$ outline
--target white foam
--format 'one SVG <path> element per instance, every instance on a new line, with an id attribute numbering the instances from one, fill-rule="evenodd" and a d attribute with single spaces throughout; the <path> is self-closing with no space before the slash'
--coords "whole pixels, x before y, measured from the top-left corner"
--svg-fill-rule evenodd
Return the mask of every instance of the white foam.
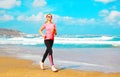
<path id="1" fill-rule="evenodd" d="M 80 65 L 88 66 L 97 67 L 105 67 L 107 66 L 96 64 L 83 62 L 78 62 L 70 61 L 66 61 L 58 60 L 57 62 L 61 63 L 65 64 L 63 63 L 67 64 Z"/>
<path id="2" fill-rule="evenodd" d="M 120 41 L 83 41 L 73 40 L 75 41 L 71 40 L 65 40 L 67 41 L 63 40 L 55 40 L 55 43 L 60 44 L 109 44 L 120 45 Z"/>
<path id="3" fill-rule="evenodd" d="M 103 36 L 100 38 L 56 38 L 55 43 L 60 44 L 109 44 L 114 45 L 112 44 L 116 45 L 120 45 L 120 41 L 107 41 L 109 40 L 113 38 L 114 37 L 107 37 Z"/>
<path id="4" fill-rule="evenodd" d="M 64 37 L 66 38 L 56 37 L 56 39 L 63 40 L 72 40 L 85 41 L 100 41 L 111 40 L 115 37 L 102 36 L 100 37 L 88 38 L 70 38 Z"/>
<path id="5" fill-rule="evenodd" d="M 87 38 L 67 38 L 55 37 L 55 41 L 53 41 L 57 44 L 110 44 L 114 46 L 120 46 L 120 41 L 109 41 L 114 38 L 113 37 L 103 36 L 101 37 Z M 20 37 L 13 37 L 15 38 L 10 38 L 0 39 L 0 44 L 18 44 L 29 45 L 33 45 L 42 44 L 45 42 L 42 40 L 45 40 L 41 37 L 28 38 Z"/>

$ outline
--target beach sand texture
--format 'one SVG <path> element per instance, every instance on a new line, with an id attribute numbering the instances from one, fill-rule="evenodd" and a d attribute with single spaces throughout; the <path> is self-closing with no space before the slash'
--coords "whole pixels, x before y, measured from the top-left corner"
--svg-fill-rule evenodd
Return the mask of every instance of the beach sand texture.
<path id="1" fill-rule="evenodd" d="M 70 69 L 59 69 L 59 71 L 57 72 L 52 72 L 50 68 L 51 67 L 46 67 L 46 70 L 41 70 L 39 66 L 39 65 L 34 64 L 32 61 L 28 60 L 19 59 L 14 57 L 0 57 L 0 77 L 120 77 L 120 73 L 105 73 L 101 72 L 87 71 L 72 70 Z"/>

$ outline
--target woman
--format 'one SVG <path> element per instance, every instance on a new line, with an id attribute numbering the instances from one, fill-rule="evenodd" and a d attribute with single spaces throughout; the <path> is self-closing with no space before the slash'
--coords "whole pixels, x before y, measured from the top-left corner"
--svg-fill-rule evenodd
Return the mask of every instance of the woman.
<path id="1" fill-rule="evenodd" d="M 52 15 L 51 14 L 47 14 L 46 17 L 46 21 L 42 26 L 40 29 L 40 33 L 43 38 L 44 38 L 44 42 L 46 46 L 46 50 L 44 54 L 41 62 L 40 61 L 40 65 L 41 69 L 44 69 L 44 62 L 47 56 L 49 57 L 49 59 L 51 66 L 51 70 L 55 72 L 56 70 L 57 72 L 57 70 L 54 65 L 52 52 L 52 48 L 54 40 L 54 35 L 58 34 L 57 33 L 56 30 L 56 26 L 52 21 Z M 46 34 L 42 34 L 44 33 L 42 31 L 45 29 L 46 30 Z"/>

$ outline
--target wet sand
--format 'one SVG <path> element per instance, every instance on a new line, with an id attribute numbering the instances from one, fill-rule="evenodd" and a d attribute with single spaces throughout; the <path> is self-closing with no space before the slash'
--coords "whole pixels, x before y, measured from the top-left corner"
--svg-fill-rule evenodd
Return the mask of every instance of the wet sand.
<path id="1" fill-rule="evenodd" d="M 0 59 L 0 77 L 120 77 L 120 73 L 105 73 L 101 72 L 87 71 L 78 70 L 64 69 L 60 69 L 60 67 L 58 72 L 52 72 L 50 68 L 51 67 L 46 67 L 46 70 L 41 70 L 39 66 L 39 65 L 33 63 L 32 61 L 28 60 L 20 59 L 13 57 L 7 57 L 1 56 Z"/>

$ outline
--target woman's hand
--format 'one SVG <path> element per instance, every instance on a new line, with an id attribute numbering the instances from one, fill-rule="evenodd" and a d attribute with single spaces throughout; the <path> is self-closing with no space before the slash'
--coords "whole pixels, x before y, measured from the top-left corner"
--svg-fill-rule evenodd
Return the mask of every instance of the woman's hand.
<path id="1" fill-rule="evenodd" d="M 47 38 L 46 37 L 43 33 L 42 36 L 43 38 Z"/>
<path id="2" fill-rule="evenodd" d="M 57 35 L 56 29 L 53 29 L 52 32 L 53 33 L 56 35 Z"/>

